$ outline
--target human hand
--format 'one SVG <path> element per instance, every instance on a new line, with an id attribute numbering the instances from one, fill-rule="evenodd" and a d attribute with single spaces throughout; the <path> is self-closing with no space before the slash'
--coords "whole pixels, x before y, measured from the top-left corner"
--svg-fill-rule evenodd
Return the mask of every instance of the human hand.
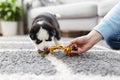
<path id="1" fill-rule="evenodd" d="M 88 50 L 94 46 L 95 44 L 101 40 L 102 40 L 102 38 L 101 34 L 94 30 L 92 30 L 89 34 L 84 36 L 73 39 L 68 45 L 68 46 L 77 45 L 78 49 L 77 51 L 71 51 L 71 53 L 74 53 L 72 54 L 77 53 L 78 54 L 86 52 Z"/>
<path id="2" fill-rule="evenodd" d="M 88 36 L 81 36 L 83 37 L 79 37 L 74 39 L 70 42 L 68 46 L 77 45 L 78 49 L 75 51 L 71 51 L 71 53 L 82 53 L 90 49 L 93 45 L 94 44 L 91 44 L 88 38 L 86 37 Z"/>

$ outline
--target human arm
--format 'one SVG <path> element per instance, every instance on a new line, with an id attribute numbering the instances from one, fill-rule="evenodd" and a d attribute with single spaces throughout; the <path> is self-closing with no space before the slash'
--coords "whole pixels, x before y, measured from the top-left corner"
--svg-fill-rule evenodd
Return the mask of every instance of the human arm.
<path id="1" fill-rule="evenodd" d="M 104 40 L 105 38 L 105 40 L 111 35 L 116 32 L 120 31 L 120 1 L 118 4 L 113 7 L 103 19 L 94 29 L 100 33 L 103 37 Z"/>
<path id="2" fill-rule="evenodd" d="M 87 35 L 73 39 L 70 43 L 69 45 L 72 46 L 70 45 L 76 44 L 78 46 L 78 50 L 76 51 L 72 51 L 72 53 L 81 53 L 85 52 L 95 45 L 96 43 L 103 39 L 104 39 L 106 40 L 109 36 L 118 31 L 120 31 L 120 2 L 112 9 L 111 10 L 104 18 L 91 32 Z"/>

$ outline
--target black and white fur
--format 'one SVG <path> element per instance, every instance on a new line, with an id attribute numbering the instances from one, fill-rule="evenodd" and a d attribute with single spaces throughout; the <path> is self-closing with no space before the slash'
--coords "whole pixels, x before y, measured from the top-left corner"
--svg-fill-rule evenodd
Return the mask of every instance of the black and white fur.
<path id="1" fill-rule="evenodd" d="M 60 28 L 57 20 L 55 15 L 50 13 L 43 13 L 38 16 L 33 20 L 32 27 L 29 34 L 31 39 L 32 39 L 32 40 L 36 45 L 39 51 L 40 50 L 44 50 L 45 47 L 49 48 L 49 47 L 53 45 L 53 41 L 55 44 L 56 45 L 60 45 L 59 39 L 60 40 L 61 39 Z"/>

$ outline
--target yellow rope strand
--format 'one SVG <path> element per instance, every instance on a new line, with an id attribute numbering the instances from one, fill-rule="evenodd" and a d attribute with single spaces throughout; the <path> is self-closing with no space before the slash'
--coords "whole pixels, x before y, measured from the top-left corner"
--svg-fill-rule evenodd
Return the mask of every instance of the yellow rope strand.
<path id="1" fill-rule="evenodd" d="M 55 50 L 57 49 L 61 49 L 65 51 L 63 52 L 67 53 L 65 54 L 69 56 L 71 55 L 71 50 L 77 50 L 77 46 L 76 45 L 70 46 L 64 46 L 59 45 L 55 46 L 51 46 L 50 48 L 47 48 L 43 51 L 37 52 L 43 56 L 47 55 L 47 54 L 51 53 Z"/>

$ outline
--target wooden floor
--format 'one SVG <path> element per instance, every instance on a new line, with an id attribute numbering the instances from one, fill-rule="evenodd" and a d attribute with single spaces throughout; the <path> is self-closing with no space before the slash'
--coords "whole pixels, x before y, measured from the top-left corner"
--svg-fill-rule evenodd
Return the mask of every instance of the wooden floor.
<path id="1" fill-rule="evenodd" d="M 61 31 L 62 37 L 74 37 L 72 38 L 82 36 L 87 34 L 91 31 Z"/>
<path id="2" fill-rule="evenodd" d="M 2 36 L 2 33 L 0 33 L 0 36 Z"/>

